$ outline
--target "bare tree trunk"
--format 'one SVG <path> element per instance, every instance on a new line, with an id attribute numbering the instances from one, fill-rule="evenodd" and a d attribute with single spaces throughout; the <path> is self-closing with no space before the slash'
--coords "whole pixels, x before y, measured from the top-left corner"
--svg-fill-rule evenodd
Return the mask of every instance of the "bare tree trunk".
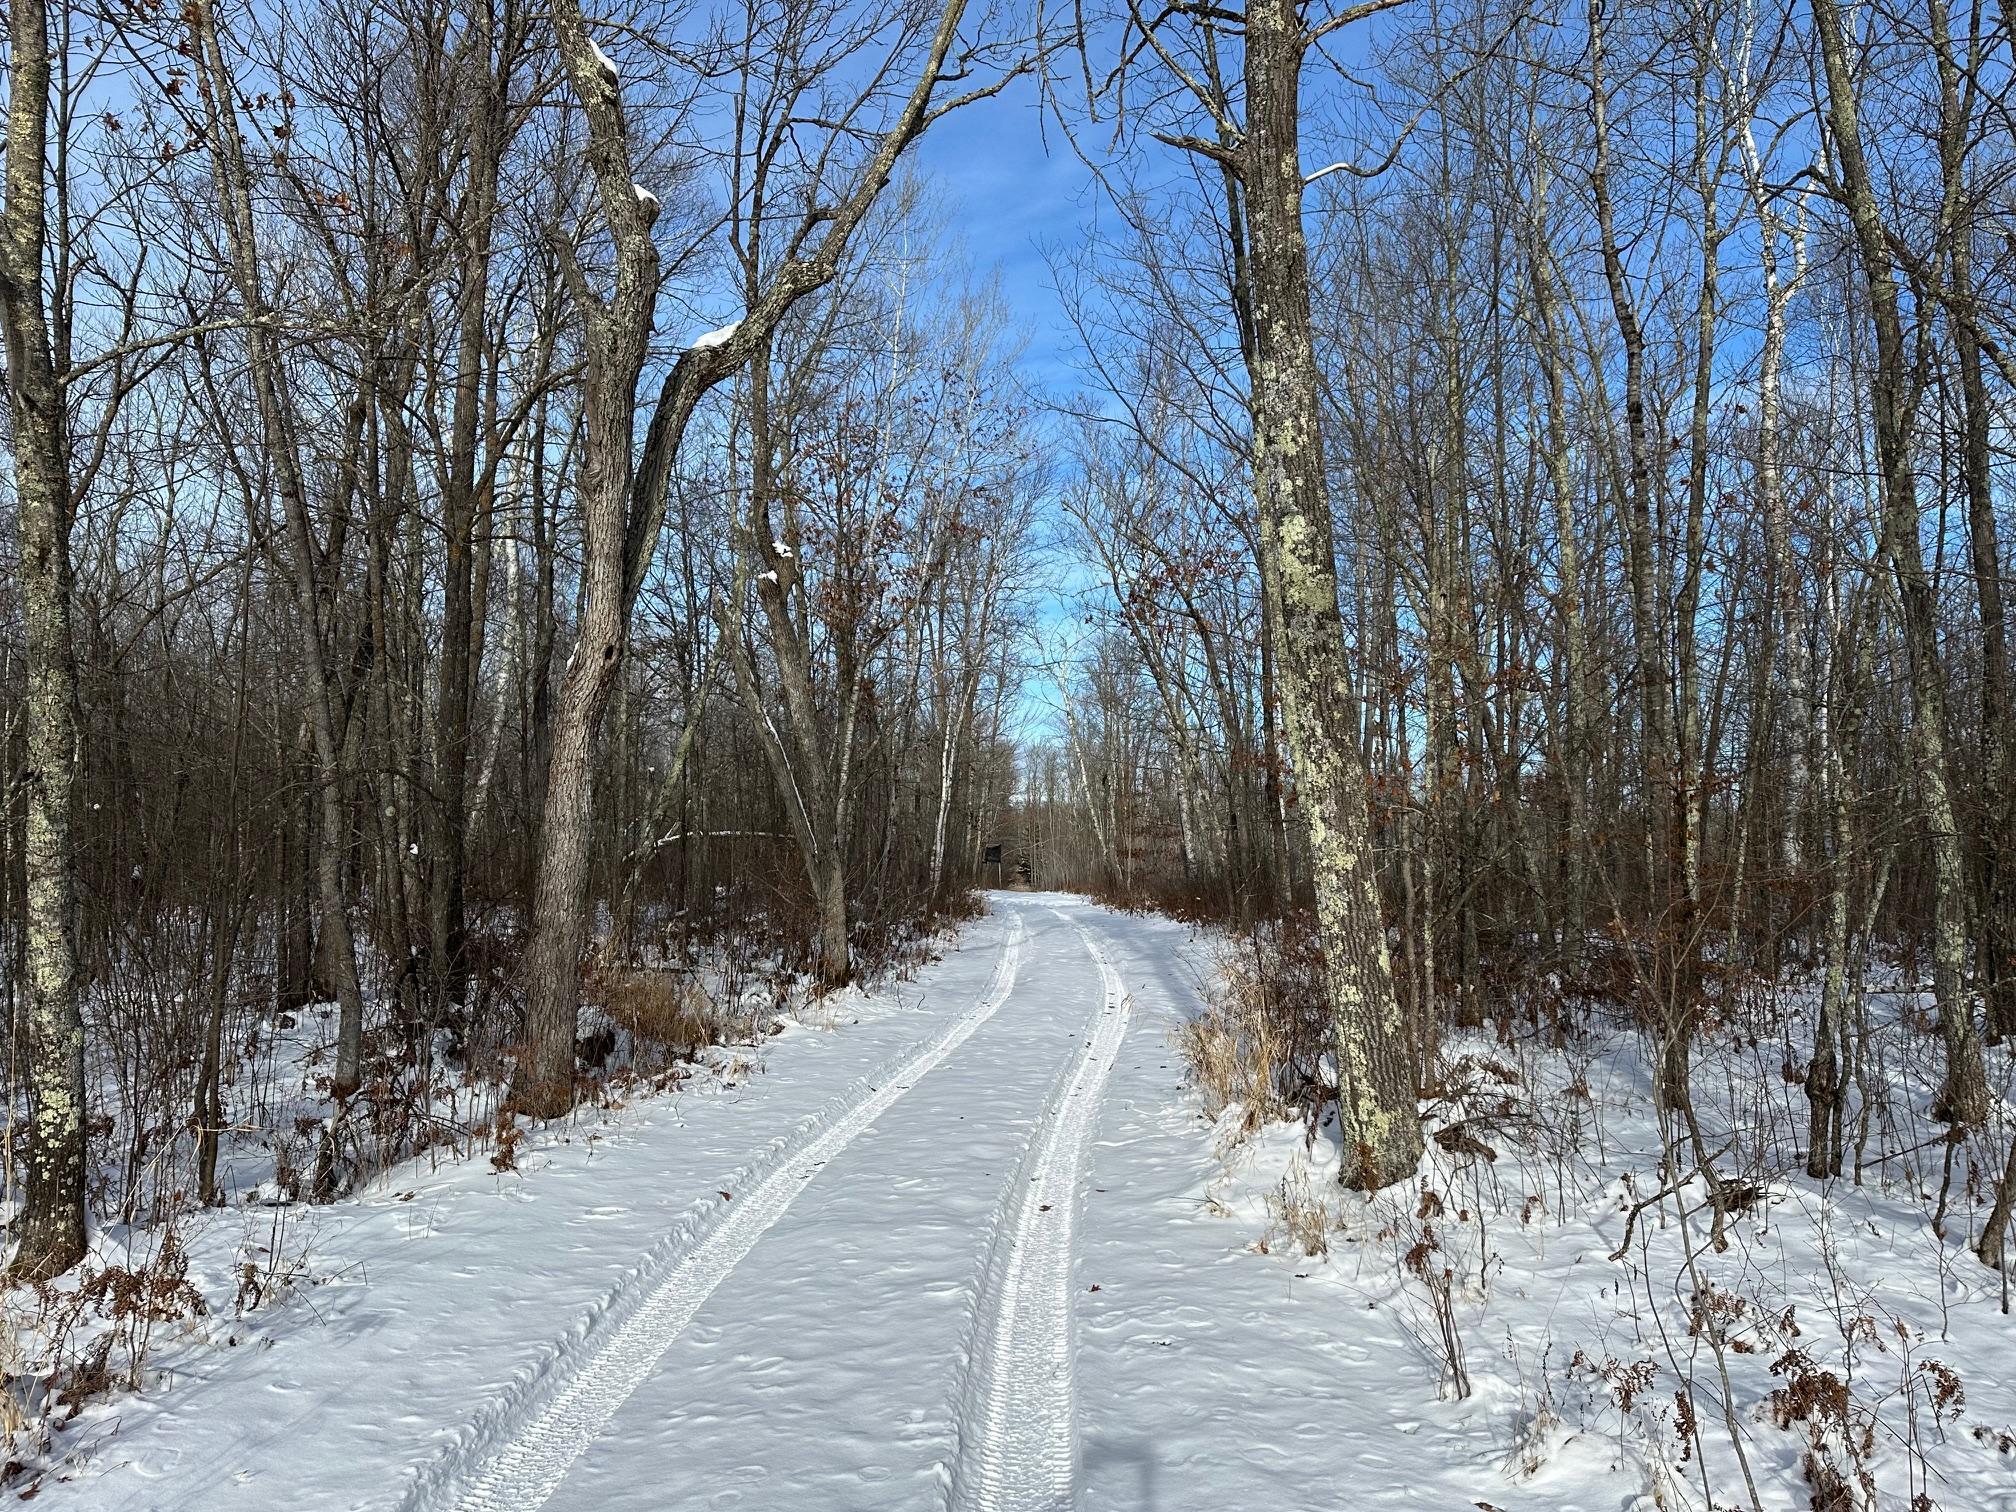
<path id="1" fill-rule="evenodd" d="M 363 1003 L 346 903 L 343 873 L 347 821 L 343 805 L 343 737 L 327 650 L 318 563 L 320 556 L 309 517 L 305 482 L 285 397 L 275 335 L 260 273 L 261 257 L 253 215 L 250 182 L 237 123 L 235 82 L 226 65 L 211 9 L 197 5 L 190 13 L 192 51 L 209 77 L 205 97 L 211 150 L 223 198 L 233 274 L 249 325 L 246 334 L 250 370 L 264 438 L 278 488 L 292 559 L 292 576 L 308 691 L 308 717 L 314 743 L 321 834 L 315 862 L 321 921 L 317 955 L 333 974 L 339 1009 L 337 1050 L 330 1092 L 341 1103 L 360 1085 Z"/>
<path id="2" fill-rule="evenodd" d="M 440 661 L 434 725 L 433 774 L 434 854 L 430 857 L 428 940 L 435 1014 L 463 998 L 466 982 L 464 898 L 466 887 L 470 746 L 474 692 L 481 671 L 475 651 L 480 622 L 475 613 L 474 548 L 481 496 L 478 471 L 490 255 L 504 123 L 503 55 L 510 47 L 511 7 L 503 7 L 506 37 L 494 36 L 490 11 L 479 5 L 471 8 L 471 65 L 477 81 L 471 115 L 466 191 L 460 207 L 462 237 L 460 313 L 447 465 L 442 498 L 444 554 Z"/>
<path id="3" fill-rule="evenodd" d="M 659 265 L 650 230 L 657 204 L 634 185 L 616 73 L 590 38 L 577 0 L 557 0 L 552 12 L 563 64 L 588 123 L 588 157 L 602 214 L 615 244 L 614 290 L 606 299 L 591 289 L 581 269 L 570 262 L 565 271 L 587 330 L 582 502 L 585 529 L 582 616 L 553 728 L 531 932 L 526 954 L 528 1052 L 512 1089 L 511 1106 L 536 1116 L 557 1116 L 571 1105 L 580 957 L 589 930 L 588 868 L 593 816 L 592 759 L 596 736 L 626 648 L 630 612 L 657 543 L 673 461 L 692 415 L 707 392 L 745 365 L 800 299 L 833 279 L 848 242 L 888 182 L 900 155 L 936 115 L 993 90 L 984 87 L 934 109 L 932 101 L 964 13 L 965 0 L 945 0 L 911 92 L 844 195 L 807 210 L 791 248 L 740 322 L 716 340 L 690 348 L 672 366 L 653 405 L 642 457 L 631 471 L 632 416 L 654 309 Z"/>
<path id="4" fill-rule="evenodd" d="M 1926 0 L 1941 95 L 1939 150 L 1942 181 L 1940 231 L 1947 245 L 1954 356 L 1961 395 L 1961 477 L 1967 501 L 1967 533 L 1981 625 L 1980 741 L 1987 812 L 1982 816 L 1979 850 L 1981 938 L 1977 954 L 1991 1043 L 2016 1035 L 2016 794 L 2010 791 L 2016 772 L 2016 741 L 2011 738 L 2008 636 L 1991 453 L 1994 406 L 1985 384 L 1972 248 L 1977 187 L 1967 182 L 1966 152 L 1976 127 L 1973 106 L 1980 83 L 1979 44 L 1963 59 L 1955 55 L 1946 0 Z"/>
<path id="5" fill-rule="evenodd" d="M 527 984 L 526 1049 L 510 1091 L 510 1107 L 536 1117 L 559 1117 L 572 1107 L 580 964 L 591 924 L 590 866 L 593 843 L 595 748 L 605 711 L 622 669 L 629 619 L 626 547 L 633 483 L 634 411 L 657 290 L 659 259 L 650 232 L 652 214 L 631 183 L 628 140 L 612 70 L 607 72 L 576 4 L 563 0 L 553 17 L 564 65 L 589 122 L 588 158 L 616 250 L 613 290 L 606 299 L 591 289 L 579 265 L 567 261 L 568 282 L 584 323 L 580 503 L 583 522 L 581 609 L 551 728 L 530 930 L 523 966 Z"/>
<path id="6" fill-rule="evenodd" d="M 1609 84 L 1603 68 L 1605 21 L 1603 0 L 1590 0 L 1590 107 L 1594 125 L 1594 152 L 1590 174 L 1606 283 L 1624 354 L 1629 577 L 1641 722 L 1645 850 L 1653 913 L 1659 921 L 1649 990 L 1661 1016 L 1665 1050 L 1659 1081 L 1668 1104 L 1679 1106 L 1688 1102 L 1688 1064 L 1696 1006 L 1680 968 L 1692 929 L 1687 882 L 1687 788 L 1675 731 L 1655 525 L 1655 445 L 1646 390 L 1644 338 L 1616 229 L 1610 173 Z"/>
<path id="7" fill-rule="evenodd" d="M 1935 1106 L 1940 1117 L 1961 1126 L 1976 1127 L 1987 1114 L 1988 1094 L 1979 1036 L 1966 986 L 1967 879 L 1948 771 L 1945 694 L 1939 662 L 1936 594 L 1920 553 L 1918 504 L 1911 446 L 1917 399 L 1909 361 L 1889 240 L 1861 142 L 1854 82 L 1838 0 L 1813 0 L 1812 7 L 1827 83 L 1827 106 L 1845 199 L 1866 284 L 1877 360 L 1870 390 L 1882 491 L 1882 550 L 1896 580 L 1907 658 L 1913 746 L 1933 863 L 1933 988 L 1946 1054 L 1945 1080 Z"/>
<path id="8" fill-rule="evenodd" d="M 1302 809 L 1306 817 L 1338 1062 L 1344 1183 L 1362 1190 L 1377 1190 L 1413 1175 L 1422 1151 L 1412 1050 L 1393 987 L 1383 915 L 1369 843 L 1366 778 L 1350 707 L 1350 679 L 1344 651 L 1332 521 L 1325 474 L 1302 201 L 1300 98 L 1302 60 L 1310 42 L 1294 0 L 1258 0 L 1247 8 L 1245 46 L 1246 134 L 1239 160 L 1251 236 L 1253 465 L 1262 531 L 1261 572 L 1276 612 L 1273 629 L 1280 690 Z"/>
<path id="9" fill-rule="evenodd" d="M 223 1092 L 223 1030 L 239 934 L 252 910 L 250 890 L 240 881 L 243 859 L 240 841 L 239 805 L 247 720 L 248 664 L 253 555 L 246 554 L 239 596 L 238 661 L 233 714 L 233 736 L 226 794 L 221 894 L 215 898 L 210 930 L 211 967 L 193 1116 L 197 1133 L 196 1164 L 198 1200 L 208 1207 L 219 1200 L 215 1170 L 226 1116 Z"/>
<path id="10" fill-rule="evenodd" d="M 1830 691 L 1818 704 L 1817 741 L 1820 749 L 1828 823 L 1828 895 L 1825 927 L 1822 993 L 1805 1087 L 1810 1108 L 1807 1171 L 1816 1178 L 1840 1174 L 1844 1150 L 1846 1094 L 1852 1069 L 1836 1051 L 1848 1027 L 1852 983 L 1848 979 L 1852 949 L 1850 911 L 1855 871 L 1856 840 L 1853 792 L 1846 758 L 1852 746 L 1853 713 L 1867 689 L 1866 660 L 1873 627 L 1865 634 L 1859 613 L 1843 619 L 1834 573 L 1826 573 L 1825 604 L 1829 631 L 1822 676 Z"/>
<path id="11" fill-rule="evenodd" d="M 1589 841 L 1587 765 L 1590 739 L 1585 684 L 1587 664 L 1578 526 L 1576 521 L 1566 381 L 1566 350 L 1554 272 L 1554 253 L 1546 216 L 1546 183 L 1544 177 L 1535 186 L 1530 256 L 1535 335 L 1547 387 L 1545 462 L 1554 508 L 1558 560 L 1555 598 L 1561 659 L 1562 727 L 1557 737 L 1558 763 L 1564 792 L 1565 832 L 1562 862 L 1564 893 L 1561 906 L 1566 948 L 1578 954 L 1585 949 L 1587 888 L 1585 870 Z"/>
<path id="12" fill-rule="evenodd" d="M 1760 659 L 1760 689 L 1782 686 L 1785 696 L 1777 707 L 1760 700 L 1757 716 L 1784 731 L 1785 768 L 1777 860 L 1788 871 L 1800 864 L 1802 811 L 1806 808 L 1816 726 L 1821 716 L 1815 705 L 1812 671 L 1799 617 L 1805 594 L 1794 560 L 1785 482 L 1782 377 L 1788 330 L 1787 312 L 1806 271 L 1805 198 L 1800 197 L 1788 229 L 1766 180 L 1751 121 L 1746 119 L 1739 134 L 1745 177 L 1759 224 L 1757 246 L 1766 311 L 1758 364 L 1755 485 L 1766 553 L 1765 653 Z M 1779 929 L 1774 919 L 1767 919 L 1772 964 L 1777 963 Z M 1781 273 L 1779 238 L 1788 236 L 1792 266 Z M 1742 53 L 1746 81 L 1751 38 L 1745 38 Z"/>
<path id="13" fill-rule="evenodd" d="M 1067 742 L 1079 777 L 1079 784 L 1098 846 L 1103 874 L 1109 886 L 1119 883 L 1120 874 L 1114 839 L 1107 818 L 1103 816 L 1091 779 L 1068 689 L 1059 670 L 1056 675 L 1061 710 L 1065 718 Z"/>
<path id="14" fill-rule="evenodd" d="M 818 976 L 825 987 L 843 987 L 852 974 L 846 886 L 845 790 L 853 735 L 851 713 L 843 712 L 829 724 L 821 719 L 815 695 L 811 648 L 804 625 L 792 612 L 792 593 L 801 583 L 802 568 L 793 544 L 800 537 L 795 523 L 784 525 L 780 540 L 771 512 L 780 492 L 774 470 L 780 448 L 771 426 L 772 344 L 766 337 L 749 364 L 750 475 L 748 536 L 755 557 L 768 565 L 755 587 L 781 690 L 788 744 L 758 696 L 752 665 L 739 680 L 778 779 L 780 793 L 791 812 L 818 919 Z M 835 694 L 845 710 L 851 710 L 860 679 L 842 668 Z"/>
<path id="15" fill-rule="evenodd" d="M 683 791 L 688 763 L 705 713 L 712 680 L 711 674 L 699 682 L 645 824 L 646 834 L 624 859 L 620 897 L 612 910 L 609 955 L 619 963 L 634 959 L 637 902 L 645 869 L 669 840 L 658 832 L 672 819 L 674 801 Z"/>
<path id="16" fill-rule="evenodd" d="M 302 766 L 312 758 L 312 739 L 304 713 L 292 748 L 281 746 L 280 767 L 287 780 L 287 799 L 282 823 L 279 885 L 280 897 L 276 920 L 276 1007 L 283 1012 L 299 1010 L 314 1000 L 313 966 L 314 956 L 312 853 L 314 821 L 310 795 L 295 786 Z"/>
<path id="17" fill-rule="evenodd" d="M 9 92 L 4 210 L 0 210 L 0 322 L 4 322 L 7 386 L 12 422 L 26 655 L 25 886 L 23 921 L 26 998 L 18 1054 L 28 1090 L 29 1136 L 23 1172 L 24 1207 L 16 1224 L 8 1274 L 31 1280 L 50 1279 L 76 1264 L 86 1252 L 86 1169 L 84 1033 L 79 1000 L 74 827 L 78 763 L 77 670 L 72 634 L 71 501 L 63 395 L 43 300 L 48 237 L 44 174 L 50 82 L 45 0 L 15 0 L 9 10 Z"/>
<path id="18" fill-rule="evenodd" d="M 507 478 L 503 522 L 505 565 L 504 593 L 506 600 L 503 642 L 497 660 L 500 666 L 487 733 L 481 745 L 482 754 L 468 799 L 467 835 L 477 837 L 491 804 L 498 761 L 504 739 L 506 722 L 513 700 L 512 693 L 524 673 L 521 664 L 526 639 L 522 559 L 516 533 L 519 518 L 515 510 L 516 469 Z"/>

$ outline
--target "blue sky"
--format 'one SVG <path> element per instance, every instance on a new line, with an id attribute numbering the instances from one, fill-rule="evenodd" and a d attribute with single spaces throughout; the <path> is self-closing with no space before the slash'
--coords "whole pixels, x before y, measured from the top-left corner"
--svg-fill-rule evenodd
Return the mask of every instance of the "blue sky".
<path id="1" fill-rule="evenodd" d="M 1068 399 L 1082 386 L 1076 337 L 1064 315 L 1046 252 L 1084 243 L 1098 214 L 1098 186 L 1051 122 L 1048 134 L 1034 81 L 1019 80 L 999 98 L 979 102 L 940 121 L 912 149 L 977 277 L 998 271 L 1002 296 L 1026 345 L 1018 368 L 1036 398 Z M 1012 722 L 1021 739 L 1045 739 L 1055 734 L 1055 686 L 1040 672 L 1026 679 Z M 1061 564 L 1051 591 L 1037 608 L 1046 635 L 1068 635 L 1078 614 L 1069 599 L 1089 581 L 1088 570 L 1076 562 Z"/>
<path id="2" fill-rule="evenodd" d="M 982 101 L 946 117 L 928 131 L 914 149 L 916 161 L 941 195 L 949 220 L 978 274 L 998 269 L 1005 301 L 1028 342 L 1021 369 L 1032 388 L 1067 396 L 1077 385 L 1075 339 L 1062 313 L 1045 256 L 1046 249 L 1083 241 L 1096 212 L 1096 190 L 1086 169 L 1052 128 L 1046 146 L 1043 116 L 1033 80 L 1018 80 L 999 98 Z"/>

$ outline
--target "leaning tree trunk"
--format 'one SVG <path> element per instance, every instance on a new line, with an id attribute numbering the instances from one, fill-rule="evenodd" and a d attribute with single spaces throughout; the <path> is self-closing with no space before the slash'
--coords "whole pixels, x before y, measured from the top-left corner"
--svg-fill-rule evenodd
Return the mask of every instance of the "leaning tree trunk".
<path id="1" fill-rule="evenodd" d="M 811 648 L 791 607 L 793 591 L 801 591 L 802 564 L 790 542 L 799 538 L 793 521 L 781 531 L 787 548 L 780 552 L 770 508 L 782 491 L 774 472 L 777 450 L 770 422 L 772 347 L 767 335 L 759 344 L 749 366 L 749 541 L 766 568 L 756 580 L 756 597 L 764 619 L 789 735 L 789 749 L 755 693 L 754 675 L 738 678 L 749 712 L 766 747 L 781 796 L 790 812 L 817 914 L 818 976 L 822 985 L 836 988 L 847 984 L 852 970 L 847 896 L 844 809 L 850 726 L 846 717 L 835 717 L 831 728 L 822 720 L 815 695 Z M 838 679 L 844 704 L 856 680 L 843 670 Z M 753 267 L 747 296 L 755 303 Z"/>
<path id="2" fill-rule="evenodd" d="M 580 963 L 589 928 L 588 890 L 593 836 L 595 743 L 619 671 L 626 633 L 621 607 L 621 562 L 591 548 L 584 563 L 585 605 L 574 648 L 565 669 L 551 744 L 533 904 L 534 923 L 524 960 L 528 999 L 526 1022 L 527 1057 L 511 1087 L 511 1106 L 536 1117 L 557 1117 L 571 1108 Z M 598 431 L 606 444 L 611 426 L 623 429 L 620 455 L 627 458 L 628 408 L 612 414 L 608 405 L 591 399 L 584 452 L 589 461 L 582 489 L 591 543 L 596 539 L 598 511 L 622 507 L 628 480 L 596 460 Z"/>
<path id="3" fill-rule="evenodd" d="M 1338 1062 L 1345 1184 L 1363 1190 L 1379 1189 L 1413 1175 L 1422 1152 L 1412 1052 L 1393 987 L 1383 916 L 1369 844 L 1366 775 L 1353 724 L 1320 425 L 1319 391 L 1301 204 L 1304 187 L 1299 156 L 1300 72 L 1307 41 L 1294 0 L 1257 0 L 1246 11 L 1245 77 L 1248 118 L 1240 165 L 1246 188 L 1254 340 L 1250 357 L 1255 481 L 1261 523 L 1263 584 L 1272 604 L 1278 682 L 1302 810 L 1309 824 L 1311 859 Z"/>
<path id="4" fill-rule="evenodd" d="M 83 1028 L 80 1009 L 73 824 L 78 753 L 77 674 L 71 631 L 70 502 L 64 408 L 43 301 L 47 225 L 43 178 L 50 73 L 44 0 L 15 0 L 10 10 L 11 71 L 4 212 L 0 212 L 0 321 L 4 327 L 8 395 L 12 420 L 27 677 L 26 706 L 24 963 L 26 995 L 17 1060 L 28 1085 L 29 1135 L 23 1173 L 25 1206 L 15 1227 L 10 1273 L 34 1281 L 56 1276 L 82 1260 L 86 1247 Z"/>

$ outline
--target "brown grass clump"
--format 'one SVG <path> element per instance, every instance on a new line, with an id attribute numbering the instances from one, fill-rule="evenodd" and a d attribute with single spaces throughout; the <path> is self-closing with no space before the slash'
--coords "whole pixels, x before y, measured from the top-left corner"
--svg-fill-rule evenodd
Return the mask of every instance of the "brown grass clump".
<path id="1" fill-rule="evenodd" d="M 693 980 L 672 971 L 616 967 L 606 972 L 601 985 L 601 1007 L 611 1023 L 628 1033 L 637 1052 L 653 1052 L 671 1059 L 690 1061 L 702 1050 L 720 1042 L 719 1024 L 711 1001 Z"/>
<path id="2" fill-rule="evenodd" d="M 1273 1237 L 1279 1234 L 1305 1257 L 1318 1258 L 1329 1254 L 1331 1232 L 1337 1220 L 1311 1178 L 1307 1167 L 1299 1163 L 1283 1176 L 1276 1191 L 1267 1195 L 1266 1204 L 1272 1223 L 1269 1234 L 1260 1241 L 1261 1252 L 1271 1251 Z"/>
<path id="3" fill-rule="evenodd" d="M 1267 1122 L 1290 1117 L 1316 1118 L 1327 1095 L 1320 1069 L 1328 1020 L 1321 980 L 1321 959 L 1295 927 L 1272 926 L 1227 948 L 1218 958 L 1218 979 L 1203 1012 L 1176 1031 L 1176 1043 L 1209 1116 L 1215 1119 L 1233 1105 L 1243 1110 L 1242 1128 L 1248 1132 Z"/>

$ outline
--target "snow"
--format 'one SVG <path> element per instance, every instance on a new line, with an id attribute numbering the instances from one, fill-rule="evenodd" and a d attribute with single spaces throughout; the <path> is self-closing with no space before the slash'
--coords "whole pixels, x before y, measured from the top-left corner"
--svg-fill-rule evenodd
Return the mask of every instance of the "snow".
<path id="1" fill-rule="evenodd" d="M 773 540 L 772 546 L 774 554 L 781 559 L 788 560 L 793 559 L 794 553 L 790 546 L 782 540 Z"/>
<path id="2" fill-rule="evenodd" d="M 781 582 L 779 574 L 774 568 L 766 571 L 759 575 L 759 581 L 775 584 Z"/>
<path id="3" fill-rule="evenodd" d="M 702 351 L 718 348 L 726 344 L 734 335 L 741 324 L 739 320 L 704 334 L 690 343 L 689 350 Z"/>
<path id="4" fill-rule="evenodd" d="M 637 200 L 646 210 L 649 215 L 654 216 L 659 212 L 661 205 L 659 198 L 651 191 L 640 185 L 633 183 L 633 192 Z"/>
<path id="5" fill-rule="evenodd" d="M 604 52 L 590 35 L 587 39 L 597 64 L 609 84 L 615 85 L 619 78 L 618 70 L 613 62 Z"/>
<path id="6" fill-rule="evenodd" d="M 1073 1505 L 1095 1512 L 1479 1506 L 1519 1512 L 1700 1508 L 1704 1463 L 1723 1505 L 1745 1504 L 1705 1331 L 1689 1333 L 1690 1274 L 1748 1307 L 1731 1333 L 1732 1412 L 1767 1509 L 1806 1508 L 1803 1428 L 1773 1422 L 1770 1395 L 1803 1366 L 1840 1369 L 1848 1347 L 1880 1421 L 1870 1468 L 1896 1506 L 1913 1472 L 1945 1508 L 2016 1506 L 2016 1386 L 1994 1277 L 1931 1235 L 1917 1189 L 1766 1174 L 1726 1253 L 1708 1252 L 1699 1211 L 1647 1210 L 1620 1261 L 1625 1208 L 1657 1190 L 1643 1058 L 1632 1030 L 1598 1028 L 1568 1051 L 1483 1036 L 1450 1046 L 1451 1083 L 1499 1089 L 1559 1129 L 1489 1131 L 1495 1160 L 1433 1150 L 1422 1180 L 1366 1201 L 1336 1189 L 1334 1140 L 1204 1111 L 1169 1036 L 1197 1008 L 1210 942 L 1180 924 L 1112 913 L 1061 895 L 995 895 L 996 907 L 908 982 L 835 996 L 776 1038 L 726 1051 L 674 1092 L 544 1129 L 503 1173 L 480 1159 L 432 1171 L 407 1163 L 351 1201 L 220 1212 L 187 1241 L 213 1317 L 157 1345 L 165 1377 L 146 1393 L 93 1404 L 62 1436 L 71 1458 L 36 1501 L 60 1509 L 699 1507 L 985 1512 Z M 1777 1076 L 1778 1046 L 1703 1045 L 1703 1111 L 1715 1124 L 1799 1091 Z M 1427 1229 L 1449 1271 L 1471 1395 L 1456 1397 L 1428 1290 L 1402 1259 Z M 232 1268 L 254 1244 L 282 1252 L 303 1277 L 293 1302 L 233 1319 Z M 1287 1220 L 1325 1207 L 1328 1253 L 1305 1254 Z M 1683 1459 L 1674 1393 L 1686 1387 L 1701 1429 Z M 1965 1401 L 1935 1406 L 1936 1363 L 1964 1381 Z M 1648 1383 L 1619 1404 L 1624 1372 L 1648 1365 Z M 1913 1468 L 1903 1437 L 1913 1420 L 1928 1463 Z"/>
<path id="7" fill-rule="evenodd" d="M 977 1313 L 959 1407 L 962 1429 L 953 1476 L 953 1505 L 992 1509 L 1061 1507 L 1071 1505 L 1077 1453 L 1074 1414 L 1072 1331 L 1076 1212 L 1087 1148 L 1105 1090 L 1131 1021 L 1131 999 L 1092 935 L 1080 929 L 1081 938 L 1098 966 L 1103 992 L 1094 1030 L 1082 1040 L 1069 1077 L 1051 1097 L 1018 1170 L 1007 1186 L 980 1294 L 999 1301 Z"/>

